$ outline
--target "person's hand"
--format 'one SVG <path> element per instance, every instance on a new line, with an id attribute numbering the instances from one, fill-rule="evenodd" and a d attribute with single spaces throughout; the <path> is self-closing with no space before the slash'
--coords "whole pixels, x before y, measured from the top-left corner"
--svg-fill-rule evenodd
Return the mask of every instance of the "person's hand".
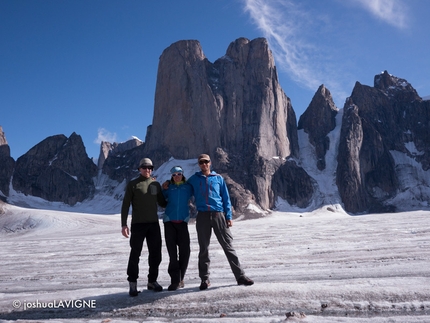
<path id="1" fill-rule="evenodd" d="M 169 186 L 170 182 L 171 181 L 166 180 L 168 181 L 165 181 L 162 185 L 163 190 L 167 190 Z"/>
<path id="2" fill-rule="evenodd" d="M 122 229 L 122 235 L 127 238 L 129 238 L 130 232 L 128 226 L 123 226 Z"/>
<path id="3" fill-rule="evenodd" d="M 228 227 L 232 227 L 233 225 L 233 221 L 231 220 L 227 220 L 227 225 Z"/>

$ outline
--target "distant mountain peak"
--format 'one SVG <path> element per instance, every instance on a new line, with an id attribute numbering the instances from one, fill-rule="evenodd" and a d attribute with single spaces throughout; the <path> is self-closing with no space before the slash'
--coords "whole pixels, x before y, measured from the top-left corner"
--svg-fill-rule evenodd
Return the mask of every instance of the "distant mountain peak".
<path id="1" fill-rule="evenodd" d="M 382 91 L 389 96 L 396 97 L 400 94 L 402 99 L 409 101 L 417 100 L 421 99 L 416 91 L 408 81 L 404 79 L 400 78 L 388 73 L 388 71 L 385 71 L 374 77 L 374 87 Z"/>

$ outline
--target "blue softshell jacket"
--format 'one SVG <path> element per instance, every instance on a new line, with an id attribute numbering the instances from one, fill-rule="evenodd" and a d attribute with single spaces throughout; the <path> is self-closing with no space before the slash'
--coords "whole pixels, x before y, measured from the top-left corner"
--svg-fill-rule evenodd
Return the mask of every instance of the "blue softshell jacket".
<path id="1" fill-rule="evenodd" d="M 198 211 L 211 211 L 224 212 L 227 220 L 232 220 L 232 210 L 230 198 L 226 184 L 222 176 L 213 171 L 207 176 L 206 176 L 200 171 L 191 176 L 187 181 L 193 188 L 193 193 L 196 205 Z"/>
<path id="2" fill-rule="evenodd" d="M 167 190 L 163 190 L 163 194 L 167 201 L 168 202 L 165 211 L 163 218 L 163 222 L 176 221 L 183 221 L 188 222 L 190 217 L 189 210 L 188 202 L 192 195 L 192 186 L 185 182 L 182 182 L 178 184 L 174 183 L 170 184 Z"/>

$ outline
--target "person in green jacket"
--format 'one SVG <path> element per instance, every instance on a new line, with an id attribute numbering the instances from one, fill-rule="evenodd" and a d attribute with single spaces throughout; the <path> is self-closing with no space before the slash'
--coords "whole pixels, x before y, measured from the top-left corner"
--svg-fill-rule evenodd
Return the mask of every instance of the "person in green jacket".
<path id="1" fill-rule="evenodd" d="M 129 296 L 138 296 L 137 284 L 137 280 L 139 276 L 139 260 L 145 238 L 147 243 L 149 268 L 147 290 L 161 291 L 164 289 L 157 282 L 159 268 L 162 258 L 162 242 L 161 233 L 157 211 L 159 206 L 166 207 L 167 203 L 163 195 L 160 184 L 152 178 L 153 164 L 149 158 L 143 158 L 140 162 L 138 169 L 140 173 L 139 177 L 130 181 L 127 185 L 122 205 L 121 212 L 122 235 L 127 238 L 130 236 L 130 246 L 131 248 L 127 270 L 129 285 Z M 130 205 L 132 206 L 131 231 L 127 225 L 127 221 Z"/>

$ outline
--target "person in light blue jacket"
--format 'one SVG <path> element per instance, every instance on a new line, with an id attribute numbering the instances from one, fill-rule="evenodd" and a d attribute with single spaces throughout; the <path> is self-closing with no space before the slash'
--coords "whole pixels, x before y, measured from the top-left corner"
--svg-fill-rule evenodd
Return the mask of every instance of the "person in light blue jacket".
<path id="1" fill-rule="evenodd" d="M 241 266 L 235 250 L 232 245 L 233 241 L 233 237 L 229 228 L 233 225 L 232 216 L 232 210 L 230 198 L 226 184 L 222 176 L 211 170 L 211 161 L 209 155 L 205 154 L 201 154 L 198 158 L 198 163 L 201 171 L 196 173 L 189 178 L 188 182 L 193 188 L 193 194 L 195 198 L 196 207 L 198 212 L 196 220 L 196 227 L 200 251 L 198 265 L 201 281 L 200 290 L 205 290 L 210 286 L 209 273 L 210 258 L 209 257 L 209 247 L 212 230 L 214 231 L 218 241 L 222 247 L 238 284 L 248 286 L 254 284 L 252 280 L 246 276 Z"/>
<path id="2" fill-rule="evenodd" d="M 192 187 L 186 182 L 186 178 L 183 174 L 183 169 L 179 166 L 175 166 L 169 171 L 172 175 L 168 188 L 163 190 L 163 194 L 167 201 L 167 205 L 163 219 L 166 245 L 169 256 L 169 261 L 168 272 L 171 278 L 171 283 L 167 290 L 172 291 L 184 286 L 184 277 L 188 266 L 190 255 L 190 237 L 188 229 L 188 222 L 190 217 L 189 212 L 189 201 L 192 195 Z"/>

